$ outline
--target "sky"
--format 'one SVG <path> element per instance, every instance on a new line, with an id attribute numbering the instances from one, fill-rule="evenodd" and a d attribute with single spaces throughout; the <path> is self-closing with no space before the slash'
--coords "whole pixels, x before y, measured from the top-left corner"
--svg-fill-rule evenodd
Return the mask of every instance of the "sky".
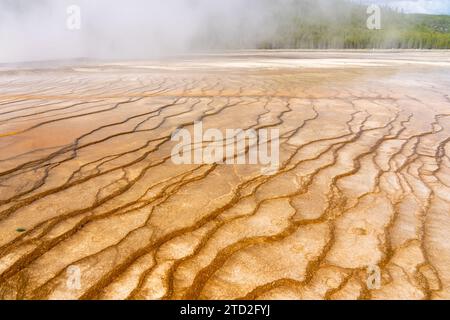
<path id="1" fill-rule="evenodd" d="M 412 13 L 435 14 L 450 14 L 450 0 L 353 0 L 356 2 L 371 3 L 375 3 L 392 6 L 391 7 L 403 10 L 406 13 Z"/>

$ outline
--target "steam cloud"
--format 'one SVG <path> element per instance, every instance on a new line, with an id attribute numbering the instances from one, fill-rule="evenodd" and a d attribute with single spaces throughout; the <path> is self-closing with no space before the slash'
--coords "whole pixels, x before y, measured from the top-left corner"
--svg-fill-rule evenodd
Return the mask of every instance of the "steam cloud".
<path id="1" fill-rule="evenodd" d="M 276 27 L 270 19 L 277 7 L 281 7 L 292 0 L 230 0 L 224 1 L 204 0 L 35 0 L 0 0 L 0 63 L 6 62 L 82 58 L 106 59 L 111 58 L 144 58 L 220 48 L 225 48 L 232 43 L 233 48 L 252 48 L 264 36 L 273 31 Z M 66 10 L 71 5 L 78 5 L 81 9 L 81 30 L 69 30 L 66 24 L 68 16 Z"/>
<path id="2" fill-rule="evenodd" d="M 342 5 L 345 0 L 102 0 L 0 0 L 0 63 L 26 61 L 84 58 L 99 59 L 142 59 L 200 51 L 219 49 L 244 49 L 264 47 L 263 43 L 276 34 L 283 44 L 281 47 L 292 47 L 291 40 L 286 33 L 295 34 L 292 29 L 299 26 L 288 24 L 293 21 L 285 18 L 294 15 L 306 20 L 312 25 L 316 25 L 320 21 L 332 21 L 338 19 L 350 20 L 350 16 L 345 11 L 348 6 Z M 81 30 L 71 30 L 67 29 L 67 8 L 76 4 L 81 10 Z M 375 3 L 383 4 L 415 1 L 400 1 L 370 0 Z M 306 13 L 299 2 L 315 8 Z M 368 3 L 368 0 L 347 0 L 348 3 Z M 438 0 L 433 3 L 442 3 L 449 0 Z M 340 21 L 334 21 L 334 25 L 340 25 Z"/>

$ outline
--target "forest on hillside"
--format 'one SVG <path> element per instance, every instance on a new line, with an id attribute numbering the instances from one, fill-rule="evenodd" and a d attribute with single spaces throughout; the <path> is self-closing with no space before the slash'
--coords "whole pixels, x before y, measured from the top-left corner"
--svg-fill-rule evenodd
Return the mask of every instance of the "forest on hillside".
<path id="1" fill-rule="evenodd" d="M 264 17 L 266 27 L 261 29 L 258 35 L 249 25 L 251 22 L 243 20 L 239 29 L 234 32 L 230 37 L 223 36 L 211 39 L 211 32 L 220 21 L 211 21 L 208 27 L 208 37 L 207 41 L 212 47 L 233 49 L 238 48 L 281 49 L 450 49 L 450 16 L 443 16 L 402 13 L 386 7 L 381 7 L 381 30 L 370 30 L 367 26 L 367 20 L 370 15 L 367 12 L 368 6 L 345 0 L 328 1 L 324 0 L 290 0 L 283 6 L 273 5 L 270 15 Z M 201 41 L 205 41 L 204 37 Z"/>

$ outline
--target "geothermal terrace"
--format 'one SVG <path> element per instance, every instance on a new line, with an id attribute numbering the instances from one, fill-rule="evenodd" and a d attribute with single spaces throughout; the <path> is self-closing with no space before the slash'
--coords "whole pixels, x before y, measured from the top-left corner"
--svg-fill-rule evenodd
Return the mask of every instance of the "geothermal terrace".
<path id="1" fill-rule="evenodd" d="M 0 65 L 0 299 L 421 299 L 450 299 L 450 52 L 335 52 L 255 51 L 205 55 L 155 61 L 117 62 L 78 62 L 56 65 Z M 258 165 L 197 164 L 175 165 L 171 160 L 171 133 L 180 128 L 192 130 L 194 122 L 202 120 L 204 128 L 280 129 L 280 168 L 274 175 L 263 175 Z M 369 270 L 380 270 L 379 284 L 371 286 Z"/>

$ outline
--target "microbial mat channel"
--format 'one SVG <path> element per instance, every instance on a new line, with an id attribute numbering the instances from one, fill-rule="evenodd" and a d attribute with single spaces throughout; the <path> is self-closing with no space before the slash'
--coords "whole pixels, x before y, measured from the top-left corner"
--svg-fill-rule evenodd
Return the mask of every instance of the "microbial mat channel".
<path id="1" fill-rule="evenodd" d="M 51 65 L 0 66 L 0 299 L 450 299 L 450 52 L 338 52 L 252 51 L 195 56 L 157 61 L 92 62 Z M 205 129 L 280 129 L 280 168 L 274 175 L 262 175 L 259 165 L 196 164 L 176 165 L 171 161 L 172 133 L 181 128 L 193 131 L 194 121 L 202 121 Z M 373 287 L 368 284 L 368 269 L 380 270 L 380 286 Z"/>

